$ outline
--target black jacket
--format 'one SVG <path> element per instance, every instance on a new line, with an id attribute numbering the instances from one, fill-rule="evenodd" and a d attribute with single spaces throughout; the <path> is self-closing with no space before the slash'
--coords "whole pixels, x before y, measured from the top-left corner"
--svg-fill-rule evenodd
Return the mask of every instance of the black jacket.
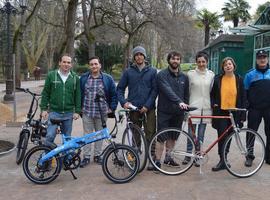
<path id="1" fill-rule="evenodd" d="M 215 76 L 213 86 L 210 95 L 211 101 L 211 105 L 213 109 L 213 115 L 218 115 L 216 116 L 223 115 L 224 115 L 224 110 L 222 113 L 221 106 L 221 81 L 224 74 L 220 74 Z M 241 76 L 236 74 L 235 76 L 236 78 L 237 96 L 236 103 L 236 107 L 239 108 L 246 108 L 247 106 L 247 101 L 246 92 L 244 88 L 243 80 Z M 236 124 L 240 124 L 241 122 L 246 120 L 246 112 L 239 111 L 239 112 L 234 113 L 234 116 Z M 217 120 L 220 120 L 218 119 L 212 119 L 212 124 L 213 128 L 217 128 Z M 214 108 L 214 105 L 218 105 L 216 106 Z"/>
<path id="2" fill-rule="evenodd" d="M 179 103 L 186 103 L 186 105 L 189 101 L 189 84 L 188 77 L 184 74 L 181 72 L 176 75 L 167 68 L 159 72 L 157 76 L 158 96 L 158 111 L 159 111 L 170 114 L 180 114 L 184 113 L 180 110 Z"/>

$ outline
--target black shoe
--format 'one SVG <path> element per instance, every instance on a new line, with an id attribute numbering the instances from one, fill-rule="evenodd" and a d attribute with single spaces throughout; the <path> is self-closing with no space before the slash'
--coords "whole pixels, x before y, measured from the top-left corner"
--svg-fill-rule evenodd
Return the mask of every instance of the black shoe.
<path id="1" fill-rule="evenodd" d="M 88 165 L 90 164 L 90 158 L 85 158 L 81 161 L 80 166 L 82 168 L 83 168 Z"/>
<path id="2" fill-rule="evenodd" d="M 194 160 L 193 162 L 195 167 L 200 167 L 200 164 L 198 163 Z"/>
<path id="3" fill-rule="evenodd" d="M 247 158 L 245 162 L 245 166 L 247 167 L 251 167 L 253 162 L 253 159 L 249 158 Z"/>
<path id="4" fill-rule="evenodd" d="M 220 160 L 218 164 L 214 167 L 213 166 L 212 171 L 218 171 L 226 169 L 226 167 L 224 161 Z"/>
<path id="5" fill-rule="evenodd" d="M 177 167 L 181 166 L 172 159 L 174 158 L 169 157 L 167 158 L 166 159 L 165 157 L 164 164 L 169 166 L 172 167 Z"/>
<path id="6" fill-rule="evenodd" d="M 190 161 L 191 159 L 192 158 L 185 156 L 184 160 L 182 162 L 183 165 L 187 165 Z"/>
<path id="7" fill-rule="evenodd" d="M 270 165 L 270 161 L 266 160 L 265 159 L 265 163 L 269 165 Z"/>
<path id="8" fill-rule="evenodd" d="M 94 162 L 100 165 L 102 164 L 102 160 L 104 160 L 99 156 L 94 156 Z"/>
<path id="9" fill-rule="evenodd" d="M 161 164 L 160 161 L 156 161 L 155 164 L 158 168 L 161 168 Z M 157 168 L 153 166 L 154 167 L 154 171 L 158 171 L 158 169 Z"/>

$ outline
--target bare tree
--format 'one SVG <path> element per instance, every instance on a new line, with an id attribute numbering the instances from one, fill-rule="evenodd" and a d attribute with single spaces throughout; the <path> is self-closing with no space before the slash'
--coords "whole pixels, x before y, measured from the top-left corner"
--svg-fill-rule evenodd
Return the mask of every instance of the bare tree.
<path id="1" fill-rule="evenodd" d="M 15 60 L 15 65 L 16 63 L 15 70 L 15 81 L 16 87 L 20 87 L 21 85 L 21 69 L 22 61 L 22 44 L 23 36 L 26 30 L 26 29 L 35 17 L 41 5 L 41 0 L 38 0 L 34 3 L 33 8 L 31 5 L 30 9 L 27 10 L 26 14 L 29 13 L 29 14 L 25 20 L 24 15 L 21 16 L 21 20 L 20 24 L 16 30 L 15 31 L 13 41 L 13 53 L 16 55 Z"/>
<path id="2" fill-rule="evenodd" d="M 28 64 L 28 69 L 32 72 L 34 67 L 37 63 L 42 53 L 46 46 L 48 39 L 49 33 L 52 29 L 52 26 L 45 26 L 43 22 L 42 22 L 37 18 L 32 21 L 33 22 L 29 25 L 30 27 L 27 36 L 22 42 L 22 47 L 23 47 L 26 58 L 27 66 Z M 47 15 L 51 18 L 53 17 L 53 10 L 51 9 L 50 8 L 49 13 L 47 11 Z"/>
<path id="3" fill-rule="evenodd" d="M 194 17 L 195 11 L 195 1 L 191 0 L 157 0 L 152 6 L 154 10 L 149 17 L 150 17 L 155 25 L 156 30 L 158 34 L 157 41 L 157 53 L 156 57 L 158 62 L 156 64 L 161 65 L 161 61 L 165 54 L 172 49 L 180 51 L 185 57 L 186 61 L 188 61 L 192 54 L 200 48 L 202 43 L 200 35 L 202 33 L 195 28 L 195 21 Z"/>
<path id="4" fill-rule="evenodd" d="M 134 40 L 135 37 L 144 26 L 153 21 L 147 17 L 146 13 L 150 12 L 151 8 L 150 6 L 152 1 L 142 0 L 130 0 L 132 1 L 124 0 L 111 0 L 109 1 L 103 0 L 100 6 L 103 12 L 107 13 L 106 17 L 106 21 L 111 27 L 116 28 L 124 32 L 126 36 L 125 46 L 124 65 L 122 66 L 126 67 L 128 59 L 129 59 L 131 50 L 133 46 Z"/>
<path id="5" fill-rule="evenodd" d="M 95 52 L 95 43 L 94 45 L 95 37 L 93 31 L 99 27 L 105 24 L 105 20 L 104 19 L 107 13 L 100 10 L 98 6 L 99 2 L 100 1 L 90 0 L 82 0 L 82 9 L 84 30 L 83 33 L 86 39 L 88 48 L 88 56 L 90 57 L 94 56 Z"/>

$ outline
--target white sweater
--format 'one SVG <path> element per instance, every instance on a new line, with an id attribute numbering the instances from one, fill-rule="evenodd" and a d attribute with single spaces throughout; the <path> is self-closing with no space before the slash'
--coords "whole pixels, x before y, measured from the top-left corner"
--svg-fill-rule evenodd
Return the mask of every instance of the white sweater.
<path id="1" fill-rule="evenodd" d="M 187 73 L 189 80 L 189 88 L 190 92 L 189 105 L 193 107 L 197 107 L 198 109 L 189 113 L 192 115 L 211 115 L 212 113 L 210 102 L 210 92 L 213 84 L 213 80 L 215 75 L 211 70 L 205 69 L 207 70 L 202 71 L 197 68 L 195 70 L 191 70 Z M 202 123 L 209 123 L 212 121 L 209 119 L 203 119 Z M 193 124 L 194 123 L 200 123 L 200 119 L 192 119 Z"/>

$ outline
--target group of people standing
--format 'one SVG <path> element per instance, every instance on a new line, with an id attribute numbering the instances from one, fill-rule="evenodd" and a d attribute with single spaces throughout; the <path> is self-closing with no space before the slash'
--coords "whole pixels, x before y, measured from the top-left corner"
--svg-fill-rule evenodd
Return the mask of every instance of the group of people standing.
<path id="1" fill-rule="evenodd" d="M 63 55 L 59 62 L 59 69 L 49 73 L 45 82 L 40 106 L 43 119 L 60 118 L 65 120 L 62 129 L 65 134 L 70 135 L 72 128 L 72 121 L 81 115 L 85 134 L 102 129 L 100 111 L 107 120 L 107 114 L 115 111 L 119 100 L 123 109 L 133 105 L 139 108 L 139 112 L 131 113 L 131 120 L 136 124 L 141 127 L 140 115 L 145 114 L 147 119 L 143 122 L 148 145 L 155 132 L 170 127 L 176 127 L 181 129 L 184 118 L 184 111 L 190 106 L 198 107 L 190 114 L 205 115 L 228 115 L 227 108 L 248 108 L 248 127 L 257 130 L 263 117 L 265 124 L 265 132 L 267 140 L 265 162 L 270 164 L 270 83 L 270 71 L 268 63 L 268 53 L 262 50 L 256 53 L 256 67 L 247 73 L 244 80 L 241 76 L 235 73 L 236 65 L 233 59 L 228 57 L 223 60 L 221 66 L 221 73 L 217 75 L 207 68 L 208 64 L 208 55 L 204 52 L 197 53 L 196 58 L 197 68 L 186 73 L 181 72 L 180 65 L 182 57 L 180 53 L 175 51 L 170 52 L 167 57 L 168 67 L 159 72 L 146 61 L 146 52 L 143 47 L 138 46 L 133 49 L 133 62 L 123 73 L 117 87 L 112 77 L 101 70 L 101 62 L 96 56 L 89 59 L 89 71 L 79 77 L 70 70 L 72 66 L 72 58 L 68 55 Z M 203 142 L 208 119 L 193 121 L 193 128 L 197 132 L 199 140 Z M 225 168 L 222 147 L 225 139 L 219 141 L 218 151 L 221 161 L 211 169 L 216 172 Z M 212 126 L 221 134 L 230 122 L 228 119 L 212 120 Z M 101 163 L 102 140 L 95 143 L 94 152 L 94 162 Z M 90 163 L 91 148 L 86 146 L 83 151 L 83 159 L 80 167 L 84 167 Z M 46 139 L 53 143 L 55 136 L 55 126 L 49 122 Z M 245 113 L 234 113 L 236 124 L 241 127 L 246 118 Z M 167 165 L 176 166 L 180 165 L 168 156 L 164 161 Z M 95 99 L 97 94 L 105 97 L 101 103 L 100 110 Z M 246 166 L 252 166 L 253 154 L 246 157 Z M 166 148 L 172 148 L 175 142 L 173 138 L 166 142 Z M 160 159 L 157 154 L 155 161 L 157 166 L 160 166 Z M 153 166 L 149 165 L 147 170 L 154 170 Z M 189 163 L 188 157 L 182 163 Z M 128 88 L 128 93 L 126 98 L 126 88 Z M 187 149 L 190 149 L 190 144 L 187 144 Z M 158 102 L 156 107 L 156 98 Z"/>

